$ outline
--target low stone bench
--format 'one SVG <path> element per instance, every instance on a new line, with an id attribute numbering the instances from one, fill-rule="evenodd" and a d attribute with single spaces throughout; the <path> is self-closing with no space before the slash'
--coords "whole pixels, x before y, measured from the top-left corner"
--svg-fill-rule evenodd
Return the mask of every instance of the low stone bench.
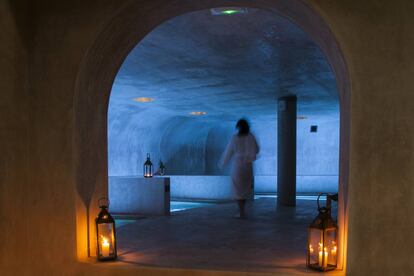
<path id="1" fill-rule="evenodd" d="M 182 175 L 170 175 L 171 181 L 171 197 L 175 199 L 189 199 L 202 200 L 225 201 L 231 200 L 234 198 L 234 194 L 233 190 L 230 176 L 215 176 L 203 175 L 199 176 L 193 175 L 186 176 Z"/>
<path id="2" fill-rule="evenodd" d="M 121 215 L 135 216 L 142 215 L 170 215 L 170 177 L 161 177 L 147 178 L 135 176 L 128 176 L 126 177 L 109 177 L 109 188 L 110 210 L 111 213 Z"/>

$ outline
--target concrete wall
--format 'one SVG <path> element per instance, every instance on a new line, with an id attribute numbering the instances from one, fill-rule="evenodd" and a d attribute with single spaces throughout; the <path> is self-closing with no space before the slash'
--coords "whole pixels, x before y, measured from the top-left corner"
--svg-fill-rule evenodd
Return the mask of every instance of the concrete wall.
<path id="1" fill-rule="evenodd" d="M 137 112 L 135 107 L 125 111 L 113 108 L 110 102 L 108 121 L 109 175 L 114 176 L 141 175 L 147 152 L 151 153 L 153 163 L 156 168 L 160 159 L 165 162 L 167 175 L 229 175 L 229 168 L 219 169 L 217 164 L 223 153 L 228 142 L 235 131 L 235 122 L 226 122 L 208 121 L 198 118 L 172 116 L 167 113 L 158 112 L 154 114 L 145 110 Z M 297 127 L 297 171 L 299 176 L 338 176 L 339 162 L 339 121 L 331 118 L 310 118 L 305 120 L 299 120 Z M 255 165 L 255 175 L 277 175 L 277 160 L 276 147 L 277 143 L 276 126 L 276 120 L 252 120 L 252 129 L 258 141 L 261 150 Z M 318 133 L 310 133 L 310 125 L 318 125 Z"/>
<path id="2" fill-rule="evenodd" d="M 223 169 L 218 168 L 217 164 L 223 153 L 228 142 L 235 131 L 235 122 L 210 122 L 198 118 L 174 117 L 166 113 L 158 112 L 154 114 L 145 110 L 141 112 L 135 112 L 136 108 L 132 107 L 130 112 L 112 108 L 110 102 L 109 115 L 108 140 L 109 154 L 108 172 L 110 176 L 121 176 L 142 175 L 143 165 L 147 152 L 151 153 L 154 170 L 158 168 L 158 160 L 163 160 L 166 166 L 166 174 L 171 175 L 230 175 L 230 166 Z M 305 183 L 307 192 L 319 192 L 329 181 L 329 191 L 337 191 L 337 188 L 332 190 L 331 185 L 338 186 L 339 155 L 339 120 L 327 118 L 311 118 L 298 121 L 297 130 L 297 173 L 301 183 Z M 276 127 L 277 122 L 273 120 L 260 121 L 255 119 L 252 123 L 252 130 L 256 136 L 261 150 L 257 160 L 254 164 L 254 172 L 256 176 L 277 176 L 277 161 L 276 146 L 277 142 Z M 276 180 L 270 185 L 264 185 L 257 187 L 259 192 L 276 192 Z M 318 125 L 318 132 L 310 133 L 310 125 Z"/>
<path id="3" fill-rule="evenodd" d="M 126 18 L 113 17 L 122 7 L 131 12 L 127 2 L 108 0 L 94 1 L 43 1 L 32 3 L 30 17 L 26 15 L 26 5 L 15 7 L 16 1 L 0 1 L 0 46 L 1 106 L 1 202 L 1 247 L 0 266 L 4 275 L 130 275 L 134 273 L 180 275 L 182 270 L 166 270 L 120 265 L 109 266 L 77 262 L 76 211 L 77 195 L 83 195 L 80 205 L 94 206 L 93 191 L 105 182 L 106 168 L 89 160 L 105 160 L 105 141 L 95 144 L 96 138 L 106 136 L 106 102 L 84 102 L 90 111 L 76 116 L 73 102 L 77 76 L 90 47 L 97 38 L 102 36 L 105 24 Z M 383 1 L 366 0 L 332 1 L 309 0 L 309 4 L 323 17 L 337 38 L 349 67 L 351 83 L 349 186 L 349 221 L 347 271 L 348 275 L 410 275 L 413 270 L 413 235 L 414 185 L 414 144 L 414 98 L 412 77 L 414 73 L 414 16 L 414 4 L 411 0 Z M 140 3 L 141 16 L 156 10 L 160 12 L 158 20 L 169 17 L 164 7 L 172 11 L 185 4 L 189 8 L 200 8 L 197 4 L 208 6 L 207 2 L 174 2 L 158 0 Z M 77 116 L 85 120 L 99 118 L 95 128 L 84 127 L 85 135 L 78 138 L 74 128 Z M 89 150 L 82 146 L 84 155 L 78 155 L 76 139 L 90 140 Z M 104 73 L 109 77 L 100 80 L 98 85 L 110 85 L 116 71 Z M 155 15 L 149 21 L 129 26 L 148 28 L 157 22 Z M 101 64 L 96 64 L 97 68 L 104 68 L 112 55 L 108 55 Z M 258 1 L 254 3 L 268 8 L 271 2 Z M 79 163 L 86 169 L 77 173 Z M 230 2 L 225 3 L 239 5 L 252 3 Z M 95 216 L 95 210 L 90 207 L 90 217 Z M 132 30 L 119 27 L 120 32 Z M 286 2 L 276 1 L 286 8 Z M 110 49 L 116 53 L 117 46 Z"/>
<path id="4" fill-rule="evenodd" d="M 297 174 L 303 176 L 337 176 L 339 165 L 339 121 L 331 118 L 311 118 L 304 120 L 298 120 L 297 127 Z M 251 122 L 252 130 L 256 137 L 260 146 L 260 152 L 258 159 L 255 163 L 255 175 L 277 175 L 277 121 L 268 119 L 266 120 L 255 120 Z M 206 175 L 220 175 L 224 172 L 217 167 L 217 162 L 223 152 L 228 141 L 231 136 L 235 132 L 234 128 L 235 122 L 231 122 L 216 126 L 210 130 L 206 146 Z M 318 133 L 310 133 L 310 125 L 318 125 Z M 226 169 L 224 173 L 228 172 Z"/>
<path id="5" fill-rule="evenodd" d="M 115 176 L 142 175 L 147 153 L 150 153 L 152 162 L 156 171 L 161 159 L 166 166 L 168 174 L 180 174 L 197 175 L 205 173 L 205 151 L 206 142 L 209 130 L 209 126 L 194 119 L 184 117 L 172 116 L 159 112 L 156 116 L 152 113 L 146 111 L 130 113 L 126 111 L 111 113 L 112 109 L 110 107 L 108 119 L 108 175 Z"/>

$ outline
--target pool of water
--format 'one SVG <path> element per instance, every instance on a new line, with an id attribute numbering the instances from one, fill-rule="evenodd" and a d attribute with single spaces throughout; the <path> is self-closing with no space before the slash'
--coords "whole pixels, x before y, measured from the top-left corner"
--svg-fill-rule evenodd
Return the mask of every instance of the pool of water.
<path id="1" fill-rule="evenodd" d="M 187 210 L 197 208 L 205 207 L 214 205 L 215 203 L 196 202 L 184 201 L 171 201 L 170 204 L 170 211 L 173 212 L 178 212 Z M 137 220 L 145 217 L 140 218 L 134 217 L 117 217 L 115 216 L 116 227 L 120 227 L 134 222 Z"/>
<path id="2" fill-rule="evenodd" d="M 176 201 L 171 201 L 170 204 L 170 211 L 173 212 L 177 212 L 186 210 L 191 209 L 205 207 L 213 205 L 214 203 L 195 202 L 190 202 Z"/>

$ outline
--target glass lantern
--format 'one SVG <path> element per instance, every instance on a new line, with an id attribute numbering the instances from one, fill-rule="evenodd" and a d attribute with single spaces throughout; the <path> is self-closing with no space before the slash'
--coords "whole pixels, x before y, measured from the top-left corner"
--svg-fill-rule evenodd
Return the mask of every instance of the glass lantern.
<path id="1" fill-rule="evenodd" d="M 144 177 L 149 178 L 153 176 L 153 165 L 150 159 L 150 155 L 151 154 L 147 153 L 147 159 L 145 163 L 144 164 L 144 169 L 143 167 L 144 173 Z"/>
<path id="2" fill-rule="evenodd" d="M 99 261 L 113 260 L 117 258 L 116 241 L 115 226 L 115 222 L 114 220 L 108 211 L 109 204 L 109 200 L 106 198 L 101 198 L 98 202 L 99 206 L 101 209 L 99 214 L 95 221 L 96 222 L 97 244 L 97 257 Z"/>
<path id="3" fill-rule="evenodd" d="M 336 223 L 331 216 L 331 200 L 337 200 L 337 195 L 319 194 L 317 201 L 319 214 L 313 221 L 308 228 L 307 262 L 307 266 L 310 268 L 321 271 L 327 271 L 336 269 L 337 265 L 338 248 L 337 239 L 338 228 Z M 322 195 L 327 195 L 326 206 L 324 207 L 320 207 L 319 200 Z"/>
<path id="4" fill-rule="evenodd" d="M 166 175 L 165 174 L 165 166 L 161 160 L 159 162 L 159 174 L 162 176 Z"/>

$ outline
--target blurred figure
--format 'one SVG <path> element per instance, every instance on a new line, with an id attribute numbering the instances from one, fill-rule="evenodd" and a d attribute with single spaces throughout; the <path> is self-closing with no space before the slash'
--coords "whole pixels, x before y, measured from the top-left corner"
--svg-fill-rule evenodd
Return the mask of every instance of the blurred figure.
<path id="1" fill-rule="evenodd" d="M 250 133 L 250 127 L 246 119 L 241 119 L 236 123 L 236 128 L 239 132 L 232 137 L 219 163 L 219 167 L 222 168 L 232 160 L 231 178 L 235 194 L 235 198 L 237 201 L 239 209 L 239 214 L 235 217 L 242 218 L 246 218 L 245 207 L 246 201 L 251 193 L 251 188 L 253 181 L 253 169 L 252 162 L 256 160 L 256 157 L 259 151 L 259 147 L 257 143 L 256 139 L 252 133 Z"/>

